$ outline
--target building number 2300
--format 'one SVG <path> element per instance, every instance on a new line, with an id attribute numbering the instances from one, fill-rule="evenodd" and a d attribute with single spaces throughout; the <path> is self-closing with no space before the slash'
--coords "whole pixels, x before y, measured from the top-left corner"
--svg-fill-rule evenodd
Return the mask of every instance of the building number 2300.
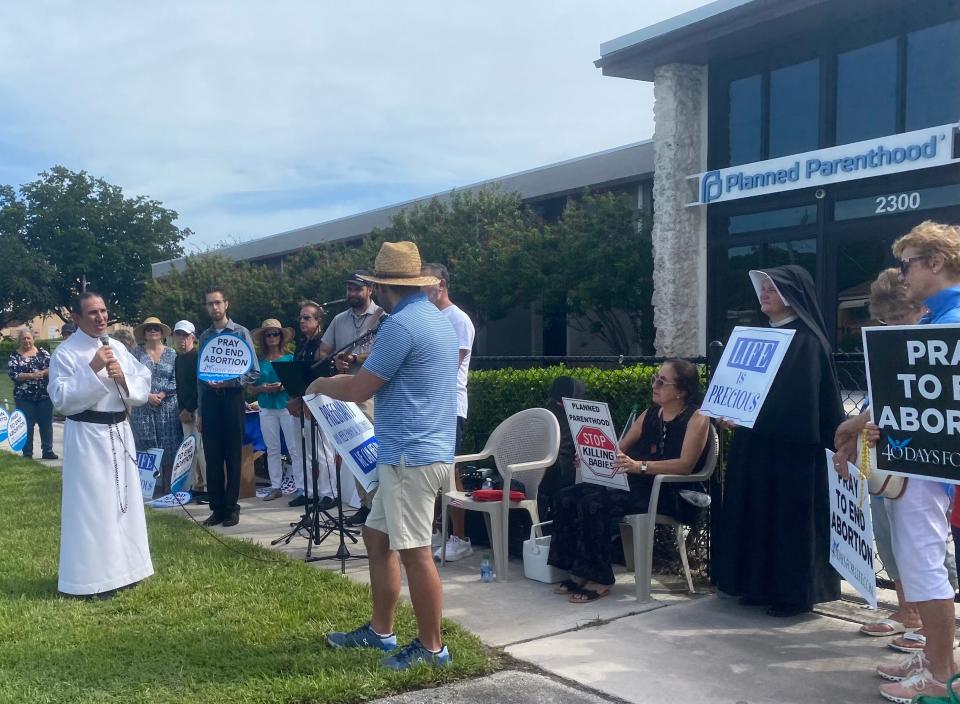
<path id="1" fill-rule="evenodd" d="M 887 213 L 892 213 L 916 209 L 920 207 L 921 197 L 920 192 L 910 192 L 880 196 L 875 199 L 876 205 L 875 214 Z"/>

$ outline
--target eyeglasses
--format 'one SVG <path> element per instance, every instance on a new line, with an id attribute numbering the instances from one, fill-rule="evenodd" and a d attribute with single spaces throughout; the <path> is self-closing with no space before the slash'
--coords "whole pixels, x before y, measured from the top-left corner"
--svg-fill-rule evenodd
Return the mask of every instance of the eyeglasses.
<path id="1" fill-rule="evenodd" d="M 670 381 L 659 375 L 654 375 L 651 379 L 651 384 L 653 388 L 660 388 L 664 386 L 676 385 L 676 382 Z"/>
<path id="2" fill-rule="evenodd" d="M 265 337 L 279 337 L 281 336 L 281 332 L 277 331 L 269 331 L 264 333 L 263 333 Z"/>
<path id="3" fill-rule="evenodd" d="M 311 320 L 315 319 L 314 316 L 308 315 L 301 315 L 300 317 L 299 315 L 299 320 Z"/>
<path id="4" fill-rule="evenodd" d="M 899 260 L 899 265 L 900 275 L 905 278 L 908 275 L 912 262 L 919 260 L 924 260 L 928 258 L 926 255 L 920 255 Z"/>

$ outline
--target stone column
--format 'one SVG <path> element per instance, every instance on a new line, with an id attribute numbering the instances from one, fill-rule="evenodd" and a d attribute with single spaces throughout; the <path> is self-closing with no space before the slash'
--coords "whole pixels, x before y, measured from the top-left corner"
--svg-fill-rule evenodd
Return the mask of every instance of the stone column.
<path id="1" fill-rule="evenodd" d="M 654 319 L 657 330 L 655 344 L 657 354 L 665 356 L 693 356 L 705 353 L 706 321 L 706 237 L 703 207 L 684 207 L 694 199 L 686 177 L 704 171 L 706 162 L 706 66 L 670 64 L 655 68 L 654 91 L 654 217 L 652 234 L 654 263 Z"/>

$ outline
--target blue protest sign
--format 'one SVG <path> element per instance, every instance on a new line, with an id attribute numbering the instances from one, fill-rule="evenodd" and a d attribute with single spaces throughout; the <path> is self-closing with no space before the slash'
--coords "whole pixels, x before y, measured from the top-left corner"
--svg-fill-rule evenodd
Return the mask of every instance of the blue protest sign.
<path id="1" fill-rule="evenodd" d="M 27 437 L 27 422 L 24 414 L 20 411 L 16 409 L 9 417 L 7 432 L 9 445 L 14 452 L 20 452 L 25 448 Z"/>
<path id="2" fill-rule="evenodd" d="M 197 435 L 192 433 L 184 438 L 176 453 L 171 472 L 171 493 L 176 494 L 185 490 L 190 479 L 190 473 L 195 460 L 197 449 Z"/>
<path id="3" fill-rule="evenodd" d="M 222 332 L 208 339 L 199 351 L 198 360 L 198 377 L 201 381 L 210 382 L 221 382 L 239 378 L 252 369 L 255 357 L 254 350 L 244 337 L 230 332 Z"/>

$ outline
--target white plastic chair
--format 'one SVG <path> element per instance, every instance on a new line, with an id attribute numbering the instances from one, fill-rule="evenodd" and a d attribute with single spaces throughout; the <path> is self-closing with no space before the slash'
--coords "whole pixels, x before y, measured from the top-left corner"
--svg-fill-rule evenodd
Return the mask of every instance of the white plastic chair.
<path id="1" fill-rule="evenodd" d="M 509 509 L 514 508 L 527 510 L 534 524 L 539 523 L 537 504 L 537 491 L 545 469 L 555 462 L 559 450 L 560 428 L 556 417 L 547 409 L 535 408 L 521 411 L 502 421 L 489 437 L 483 450 L 476 454 L 454 457 L 454 470 L 449 473 L 447 490 L 442 497 L 442 523 L 441 566 L 445 564 L 445 556 L 448 532 L 448 507 L 453 506 L 467 510 L 483 512 L 492 551 L 497 581 L 507 581 Z M 503 480 L 504 492 L 501 501 L 477 502 L 462 491 L 455 490 L 455 465 L 485 459 L 492 456 Z M 522 501 L 509 501 L 509 490 L 511 478 L 522 473 L 526 499 Z"/>
<path id="2" fill-rule="evenodd" d="M 655 528 L 656 524 L 673 526 L 676 534 L 677 545 L 690 594 L 695 592 L 689 567 L 686 545 L 686 537 L 683 525 L 674 518 L 648 510 L 647 514 L 635 514 L 624 516 L 620 525 L 622 539 L 626 561 L 629 570 L 631 561 L 635 576 L 637 601 L 642 602 L 650 601 L 650 585 L 652 577 L 652 563 Z M 700 472 L 688 475 L 655 475 L 648 507 L 657 507 L 662 483 L 681 483 L 702 482 L 708 480 L 715 470 L 719 452 L 719 440 L 716 430 L 711 426 L 709 431 L 707 455 L 703 467 Z M 628 549 L 632 542 L 632 550 Z"/>

